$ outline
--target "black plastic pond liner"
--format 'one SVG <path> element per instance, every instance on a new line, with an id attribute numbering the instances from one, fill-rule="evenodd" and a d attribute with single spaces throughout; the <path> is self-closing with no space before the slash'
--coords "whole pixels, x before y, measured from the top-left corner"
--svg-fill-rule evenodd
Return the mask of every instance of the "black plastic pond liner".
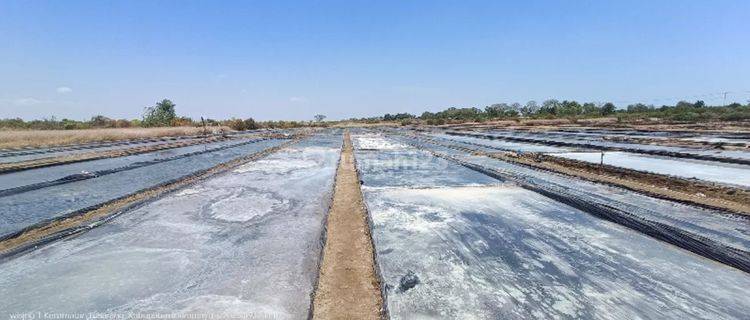
<path id="1" fill-rule="evenodd" d="M 587 148 L 592 149 L 610 151 L 620 151 L 669 157 L 690 159 L 728 163 L 750 165 L 750 159 L 731 158 L 725 157 L 719 157 L 689 153 L 658 150 L 648 150 L 635 148 L 615 147 L 610 147 L 586 143 L 555 141 L 540 139 L 517 137 L 499 136 L 486 134 L 446 131 L 445 133 L 449 135 L 464 136 L 493 140 L 500 140 L 529 143 L 567 147 Z"/>
<path id="2" fill-rule="evenodd" d="M 511 181 L 528 190 L 538 193 L 547 197 L 598 217 L 621 225 L 702 256 L 746 272 L 750 274 L 750 252 L 727 246 L 714 240 L 662 223 L 646 219 L 608 205 L 587 200 L 550 185 L 543 185 L 521 175 L 513 175 L 457 159 L 453 157 L 428 150 L 425 150 L 436 156 L 456 163 L 473 170 L 503 181 Z M 425 149 L 418 145 L 410 143 L 420 149 Z"/>
<path id="3" fill-rule="evenodd" d="M 8 196 L 39 189 L 73 182 L 90 179 L 110 174 L 126 171 L 170 161 L 184 158 L 223 150 L 255 143 L 270 139 L 268 138 L 262 138 L 253 140 L 211 149 L 188 153 L 166 158 L 148 161 L 136 162 L 129 165 L 117 168 L 70 175 L 56 180 L 42 182 L 8 189 L 0 190 L 0 197 Z"/>

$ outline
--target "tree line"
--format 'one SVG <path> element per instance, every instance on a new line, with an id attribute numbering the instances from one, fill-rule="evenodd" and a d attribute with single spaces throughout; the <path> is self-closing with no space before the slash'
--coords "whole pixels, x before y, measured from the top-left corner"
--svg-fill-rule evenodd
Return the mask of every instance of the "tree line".
<path id="1" fill-rule="evenodd" d="M 540 104 L 535 101 L 530 101 L 525 104 L 515 103 L 499 103 L 486 106 L 482 109 L 475 107 L 465 107 L 461 108 L 451 107 L 439 112 L 432 112 L 426 111 L 418 116 L 407 113 L 387 114 L 381 117 L 356 119 L 360 121 L 370 122 L 377 121 L 400 121 L 405 125 L 417 119 L 431 125 L 437 125 L 449 122 L 459 122 L 472 121 L 481 122 L 491 120 L 514 120 L 522 118 L 539 119 L 569 118 L 573 119 L 603 117 L 615 117 L 619 120 L 629 120 L 639 118 L 657 118 L 665 120 L 690 122 L 699 121 L 738 121 L 750 119 L 750 102 L 746 105 L 735 103 L 724 106 L 709 106 L 703 101 L 699 100 L 695 102 L 680 101 L 674 105 L 663 105 L 658 107 L 641 103 L 632 104 L 620 110 L 612 102 L 600 103 L 588 102 L 582 103 L 572 100 L 562 100 L 550 99 L 544 101 Z"/>
<path id="2" fill-rule="evenodd" d="M 320 122 L 326 117 L 322 115 L 315 115 L 317 123 L 298 121 L 256 121 L 252 118 L 241 119 L 233 118 L 223 120 L 207 119 L 194 119 L 177 115 L 175 103 L 167 98 L 157 102 L 154 106 L 146 107 L 140 119 L 114 119 L 101 115 L 96 115 L 87 120 L 57 119 L 53 117 L 45 119 L 25 121 L 19 118 L 0 119 L 0 128 L 14 129 L 63 130 L 101 128 L 161 127 L 192 126 L 226 126 L 238 131 L 251 130 L 263 128 L 290 128 L 315 125 L 325 125 Z"/>

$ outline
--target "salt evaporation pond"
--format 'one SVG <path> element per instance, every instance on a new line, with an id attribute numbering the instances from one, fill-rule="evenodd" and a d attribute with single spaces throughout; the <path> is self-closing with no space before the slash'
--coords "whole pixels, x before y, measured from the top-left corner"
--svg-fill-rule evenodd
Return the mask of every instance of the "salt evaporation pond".
<path id="1" fill-rule="evenodd" d="M 65 147 L 51 148 L 47 150 L 38 150 L 41 152 L 28 151 L 8 152 L 3 154 L 0 158 L 0 163 L 4 163 L 35 160 L 44 158 L 65 156 L 79 153 L 100 152 L 139 147 L 143 147 L 161 145 L 178 142 L 174 140 L 185 141 L 199 140 L 197 138 L 179 138 L 172 140 L 160 140 L 154 141 L 148 140 L 129 142 L 120 142 L 96 144 L 75 146 Z"/>
<path id="2" fill-rule="evenodd" d="M 195 152 L 211 151 L 218 148 L 222 148 L 258 140 L 257 138 L 244 139 L 228 140 L 224 141 L 156 151 L 134 155 L 79 162 L 55 166 L 45 167 L 3 174 L 0 174 L 0 190 L 7 189 L 60 179 L 70 175 L 77 174 L 84 172 L 91 172 L 114 169 L 123 167 L 140 162 L 156 161 Z"/>
<path id="3" fill-rule="evenodd" d="M 543 144 L 550 142 L 569 143 L 580 143 L 583 148 L 586 144 L 606 148 L 618 148 L 648 152 L 671 152 L 689 155 L 719 157 L 717 158 L 738 159 L 742 160 L 750 159 L 750 152 L 739 150 L 722 150 L 668 146 L 621 142 L 606 141 L 595 139 L 586 139 L 583 137 L 575 138 L 550 134 L 539 133 L 519 132 L 515 131 L 511 132 L 491 131 L 489 135 L 499 138 L 510 138 L 508 139 L 518 138 L 533 139 L 536 143 Z"/>
<path id="4" fill-rule="evenodd" d="M 436 152 L 454 157 L 471 164 L 501 172 L 509 176 L 543 186 L 554 188 L 588 201 L 619 209 L 647 220 L 665 224 L 673 228 L 703 237 L 722 244 L 745 252 L 750 251 L 750 221 L 746 216 L 726 213 L 656 198 L 613 186 L 572 178 L 568 176 L 537 170 L 490 157 L 473 155 L 469 153 L 430 143 L 423 142 L 411 139 L 401 138 L 401 140 L 412 142 Z"/>
<path id="5" fill-rule="evenodd" d="M 256 162 L 251 162 L 231 172 L 204 181 L 122 215 L 108 223 L 80 235 L 53 243 L 0 264 L 0 317 L 7 318 L 10 314 L 32 312 L 71 314 L 102 312 L 117 315 L 136 313 L 144 314 L 211 315 L 216 319 L 306 319 L 310 303 L 310 296 L 316 281 L 325 218 L 332 194 L 334 177 L 341 143 L 341 135 L 322 135 Z"/>
<path id="6" fill-rule="evenodd" d="M 490 140 L 479 138 L 464 136 L 441 134 L 431 134 L 431 136 L 442 139 L 486 146 L 506 151 L 525 152 L 555 153 L 560 152 L 569 152 L 576 149 L 573 148 L 561 147 L 527 143 L 498 140 Z"/>
<path id="7" fill-rule="evenodd" d="M 634 318 L 742 318 L 750 312 L 746 298 L 750 275 L 672 246 L 511 184 L 489 183 L 477 186 L 473 180 L 441 186 L 437 179 L 431 186 L 412 188 L 405 183 L 388 187 L 367 185 L 368 172 L 378 174 L 379 169 L 360 170 L 364 180 L 363 193 L 372 221 L 377 260 L 387 293 L 387 305 L 392 319 L 444 318 L 483 319 L 570 318 L 591 319 Z M 441 180 L 458 181 L 472 170 L 453 164 L 441 168 L 438 174 L 451 177 Z M 392 175 L 393 180 L 410 180 L 408 173 L 404 176 Z M 357 150 L 357 157 L 368 152 Z"/>
<path id="8" fill-rule="evenodd" d="M 640 155 L 626 152 L 604 152 L 603 163 L 614 166 L 643 171 L 686 178 L 693 178 L 707 181 L 750 187 L 750 166 L 726 164 L 715 162 L 695 160 L 672 159 L 664 157 Z M 602 152 L 571 152 L 569 153 L 555 153 L 554 156 L 556 156 L 598 164 L 602 158 Z"/>
<path id="9" fill-rule="evenodd" d="M 93 179 L 83 180 L 35 190 L 8 196 L 0 197 L 0 237 L 8 235 L 40 222 L 80 210 L 148 188 L 155 186 L 168 181 L 181 178 L 202 170 L 279 145 L 285 140 L 275 139 L 270 139 L 249 144 L 160 163 L 153 165 L 103 176 Z"/>

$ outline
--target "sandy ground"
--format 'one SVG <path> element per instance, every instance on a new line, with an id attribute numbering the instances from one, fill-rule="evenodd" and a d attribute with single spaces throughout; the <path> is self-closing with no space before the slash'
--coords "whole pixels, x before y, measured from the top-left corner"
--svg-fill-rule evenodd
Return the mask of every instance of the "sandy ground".
<path id="1" fill-rule="evenodd" d="M 355 167 L 351 141 L 347 131 L 341 158 L 337 173 L 333 204 L 328 216 L 326 242 L 321 266 L 318 286 L 314 298 L 313 319 L 381 319 L 383 314 L 383 303 L 378 278 L 375 272 L 373 247 L 361 193 L 359 180 Z"/>

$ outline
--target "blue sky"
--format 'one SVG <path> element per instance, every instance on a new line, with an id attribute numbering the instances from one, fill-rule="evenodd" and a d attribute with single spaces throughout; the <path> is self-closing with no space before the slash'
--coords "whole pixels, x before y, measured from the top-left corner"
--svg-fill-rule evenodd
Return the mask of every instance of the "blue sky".
<path id="1" fill-rule="evenodd" d="M 0 1 L 0 118 L 19 117 L 28 119 L 54 116 L 85 120 L 96 113 L 118 118 L 138 118 L 144 108 L 165 97 L 176 102 L 178 113 L 192 117 L 308 120 L 320 112 L 332 119 L 380 115 L 384 113 L 435 111 L 451 106 L 483 106 L 498 102 L 522 102 L 552 98 L 586 101 L 613 101 L 620 106 L 639 101 L 660 105 L 682 99 L 721 103 L 721 92 L 730 91 L 729 100 L 746 101 L 750 98 L 750 1 L 290 1 Z"/>

